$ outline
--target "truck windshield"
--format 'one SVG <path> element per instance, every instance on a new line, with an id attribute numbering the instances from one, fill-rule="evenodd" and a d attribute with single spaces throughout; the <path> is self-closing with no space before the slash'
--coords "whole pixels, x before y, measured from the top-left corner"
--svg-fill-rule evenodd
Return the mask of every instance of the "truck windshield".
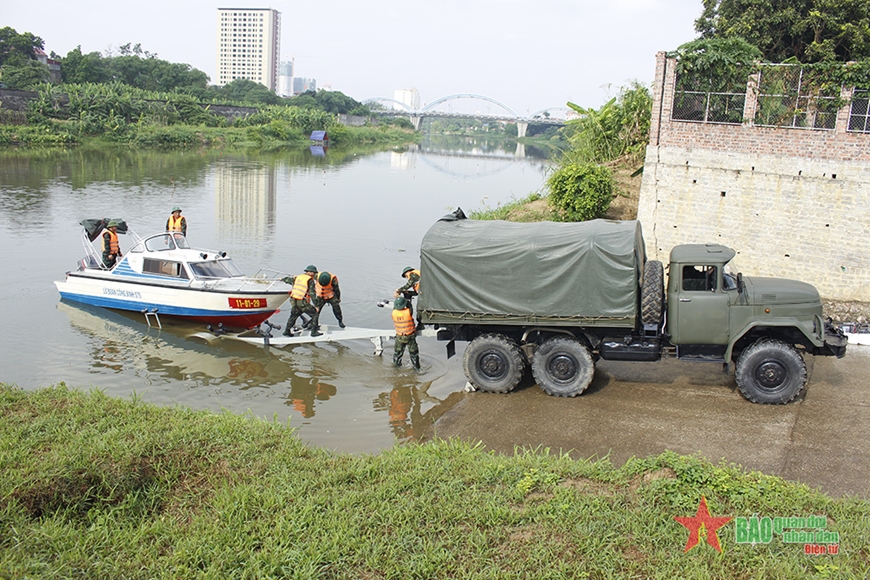
<path id="1" fill-rule="evenodd" d="M 738 288 L 736 271 L 733 265 L 733 261 L 724 265 L 723 272 L 723 288 L 725 291 L 732 290 L 737 290 Z"/>

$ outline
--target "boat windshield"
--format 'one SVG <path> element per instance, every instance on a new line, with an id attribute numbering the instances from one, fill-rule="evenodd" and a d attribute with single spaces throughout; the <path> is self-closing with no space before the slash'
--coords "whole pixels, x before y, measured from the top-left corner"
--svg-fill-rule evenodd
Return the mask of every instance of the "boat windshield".
<path id="1" fill-rule="evenodd" d="M 191 263 L 189 264 L 196 277 L 202 279 L 228 278 L 233 277 L 243 276 L 243 274 L 230 259 L 222 259 L 224 260 Z"/>
<path id="2" fill-rule="evenodd" d="M 146 250 L 154 252 L 172 250 L 176 249 L 176 245 L 172 234 L 167 233 L 167 234 L 156 235 L 147 239 L 144 243 Z M 181 235 L 182 240 L 185 239 Z"/>
<path id="3" fill-rule="evenodd" d="M 187 241 L 185 236 L 179 232 L 172 233 L 172 235 L 176 244 L 179 249 L 191 249 Z"/>

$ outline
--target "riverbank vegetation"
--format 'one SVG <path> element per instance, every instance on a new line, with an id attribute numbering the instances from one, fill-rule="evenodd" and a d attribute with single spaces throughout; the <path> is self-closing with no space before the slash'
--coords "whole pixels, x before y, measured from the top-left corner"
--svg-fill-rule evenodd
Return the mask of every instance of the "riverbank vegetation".
<path id="1" fill-rule="evenodd" d="M 82 53 L 79 47 L 62 56 L 51 54 L 60 65 L 62 83 L 49 83 L 49 67 L 37 60 L 36 51 L 44 46 L 42 39 L 30 33 L 19 33 L 6 26 L 0 32 L 0 87 L 36 91 L 39 97 L 30 101 L 27 112 L 0 110 L 0 145 L 75 145 L 90 141 L 121 143 L 142 147 L 254 147 L 307 144 L 312 130 L 327 130 L 332 146 L 375 144 L 399 144 L 419 141 L 419 137 L 407 119 L 370 119 L 362 126 L 347 127 L 339 122 L 339 115 L 371 116 L 367 106 L 337 91 L 311 91 L 289 98 L 282 98 L 262 85 L 246 79 L 237 79 L 223 86 L 208 85 L 208 76 L 188 65 L 163 61 L 139 46 L 121 45 L 119 54 Z"/>
<path id="2" fill-rule="evenodd" d="M 153 406 L 137 399 L 121 400 L 58 386 L 31 392 L 0 384 L 0 526 L 0 568 L 7 577 L 107 578 L 472 578 L 628 578 L 867 577 L 870 572 L 870 502 L 851 498 L 834 499 L 804 486 L 736 467 L 668 453 L 614 467 L 607 461 L 576 460 L 544 449 L 522 450 L 508 457 L 486 452 L 481 447 L 453 440 L 398 446 L 377 455 L 344 455 L 307 447 L 286 426 L 249 417 Z M 711 530 L 686 552 L 689 531 L 673 518 L 696 515 L 703 496 L 713 517 L 822 516 L 828 532 L 839 534 L 837 555 L 807 556 L 803 544 L 787 543 L 776 533 L 770 542 L 738 543 L 734 521 L 717 530 L 722 553 L 710 546 Z"/>

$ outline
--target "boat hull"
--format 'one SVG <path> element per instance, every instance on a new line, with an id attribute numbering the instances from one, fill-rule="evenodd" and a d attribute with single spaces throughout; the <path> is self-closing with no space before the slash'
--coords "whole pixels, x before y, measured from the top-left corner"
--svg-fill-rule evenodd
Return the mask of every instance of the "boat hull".
<path id="1" fill-rule="evenodd" d="M 193 288 L 176 285 L 166 285 L 115 280 L 105 276 L 95 277 L 77 273 L 69 273 L 65 281 L 54 281 L 62 298 L 74 302 L 115 309 L 142 312 L 155 312 L 161 316 L 170 316 L 214 325 L 221 324 L 228 327 L 248 329 L 257 326 L 274 314 L 289 296 L 285 291 L 248 289 L 242 290 L 225 290 L 213 287 L 207 288 Z"/>

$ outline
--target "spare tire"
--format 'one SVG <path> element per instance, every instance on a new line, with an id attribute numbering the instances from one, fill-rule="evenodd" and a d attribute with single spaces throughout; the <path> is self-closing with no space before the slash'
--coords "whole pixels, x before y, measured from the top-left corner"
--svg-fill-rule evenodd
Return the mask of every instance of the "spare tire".
<path id="1" fill-rule="evenodd" d="M 641 297 L 641 320 L 644 325 L 654 325 L 659 326 L 662 320 L 664 301 L 663 279 L 664 281 L 663 267 L 662 262 L 655 260 L 648 260 L 644 266 Z"/>

